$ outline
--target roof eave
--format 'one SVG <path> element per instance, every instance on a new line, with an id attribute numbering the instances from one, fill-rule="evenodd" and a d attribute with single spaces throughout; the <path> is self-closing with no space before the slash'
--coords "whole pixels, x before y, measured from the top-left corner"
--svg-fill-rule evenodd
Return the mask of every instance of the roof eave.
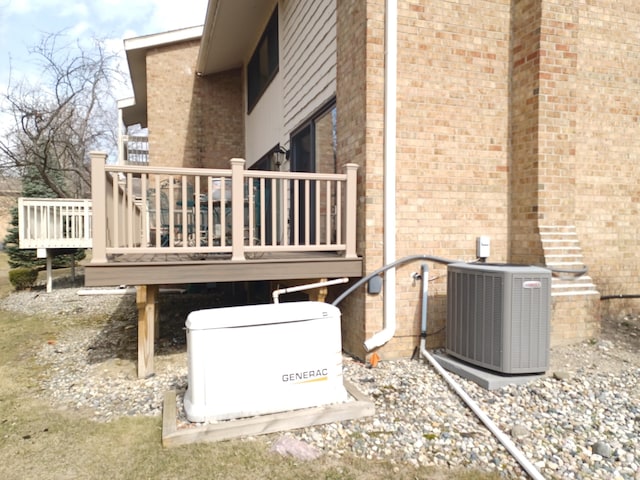
<path id="1" fill-rule="evenodd" d="M 242 67 L 248 56 L 255 46 L 277 2 L 273 0 L 209 0 L 197 63 L 197 72 L 201 75 L 207 75 Z"/>

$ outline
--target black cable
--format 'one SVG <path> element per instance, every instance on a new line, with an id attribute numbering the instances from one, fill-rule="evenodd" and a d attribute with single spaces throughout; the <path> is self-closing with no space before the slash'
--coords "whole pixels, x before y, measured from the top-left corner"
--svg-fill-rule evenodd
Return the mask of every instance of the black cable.
<path id="1" fill-rule="evenodd" d="M 635 299 L 640 298 L 640 294 L 619 294 L 615 295 L 604 295 L 600 297 L 600 300 L 621 299 Z"/>
<path id="2" fill-rule="evenodd" d="M 421 260 L 428 260 L 447 265 L 452 263 L 456 263 L 459 261 L 446 259 L 429 255 L 411 255 L 397 260 L 386 265 L 385 265 L 359 280 L 346 290 L 332 302 L 332 305 L 336 306 L 347 296 L 353 292 L 353 291 L 372 278 L 389 269 L 403 264 Z"/>

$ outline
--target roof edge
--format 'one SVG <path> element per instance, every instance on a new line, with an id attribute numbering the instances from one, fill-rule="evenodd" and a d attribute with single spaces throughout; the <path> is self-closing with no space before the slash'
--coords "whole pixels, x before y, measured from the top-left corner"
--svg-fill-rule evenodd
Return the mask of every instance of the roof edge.
<path id="1" fill-rule="evenodd" d="M 196 26 L 154 34 L 124 39 L 124 47 L 125 51 L 129 51 L 166 45 L 201 38 L 203 33 L 203 25 Z"/>
<path id="2" fill-rule="evenodd" d="M 201 38 L 201 42 L 196 65 L 196 71 L 199 75 L 205 71 L 207 58 L 209 50 L 213 42 L 214 29 L 218 17 L 218 13 L 221 0 L 209 0 L 208 4 Z"/>

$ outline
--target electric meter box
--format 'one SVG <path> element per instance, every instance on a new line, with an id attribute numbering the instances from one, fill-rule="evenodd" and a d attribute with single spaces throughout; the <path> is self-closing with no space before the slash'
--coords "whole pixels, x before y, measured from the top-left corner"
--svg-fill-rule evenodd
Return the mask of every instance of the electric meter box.
<path id="1" fill-rule="evenodd" d="M 184 406 L 187 419 L 192 422 L 204 422 L 232 419 L 345 402 L 349 398 L 343 383 L 340 316 L 339 308 L 320 302 L 291 302 L 199 310 L 189 314 L 186 321 L 188 365 L 188 387 L 184 397 Z"/>

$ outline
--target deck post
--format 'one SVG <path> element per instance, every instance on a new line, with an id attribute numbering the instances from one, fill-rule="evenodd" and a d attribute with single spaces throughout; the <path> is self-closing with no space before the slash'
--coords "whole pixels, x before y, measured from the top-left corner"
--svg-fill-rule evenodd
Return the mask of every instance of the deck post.
<path id="1" fill-rule="evenodd" d="M 136 287 L 136 301 L 138 313 L 138 361 L 137 368 L 138 378 L 145 378 L 154 374 L 154 342 L 156 338 L 155 332 L 156 328 L 158 311 L 157 307 L 158 293 L 159 289 L 158 285 L 142 285 Z"/>
<path id="2" fill-rule="evenodd" d="M 232 181 L 231 203 L 232 213 L 232 261 L 245 261 L 244 250 L 244 169 L 245 159 L 234 158 L 229 162 L 231 163 Z"/>
<path id="3" fill-rule="evenodd" d="M 46 248 L 36 248 L 36 254 L 37 258 L 46 258 L 46 292 L 51 294 L 52 290 L 53 279 L 52 268 L 52 262 L 53 254 L 51 250 Z"/>
<path id="4" fill-rule="evenodd" d="M 53 259 L 53 253 L 50 249 L 46 249 L 46 293 L 52 293 L 53 279 L 52 269 Z"/>
<path id="5" fill-rule="evenodd" d="M 357 258 L 356 248 L 356 230 L 357 198 L 357 176 L 358 164 L 348 163 L 345 167 L 347 179 L 346 180 L 346 200 L 345 231 L 345 258 Z"/>
<path id="6" fill-rule="evenodd" d="M 107 263 L 106 248 L 107 243 L 106 234 L 107 230 L 106 225 L 107 221 L 106 208 L 106 177 L 105 166 L 107 154 L 103 152 L 90 152 L 91 163 L 92 213 L 93 217 L 92 222 L 92 258 L 91 263 Z"/>

